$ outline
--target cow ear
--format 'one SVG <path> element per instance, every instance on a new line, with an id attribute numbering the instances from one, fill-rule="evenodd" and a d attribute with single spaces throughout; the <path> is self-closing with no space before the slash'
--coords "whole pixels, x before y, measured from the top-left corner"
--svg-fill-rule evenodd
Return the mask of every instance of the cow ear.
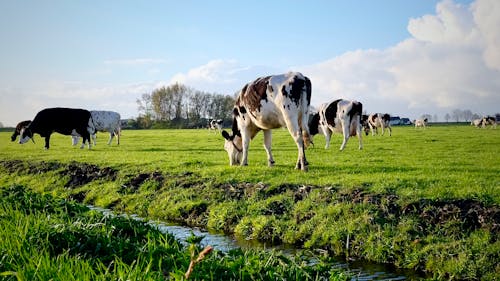
<path id="1" fill-rule="evenodd" d="M 227 131 L 223 130 L 222 132 L 222 136 L 227 140 L 231 140 L 229 133 Z"/>

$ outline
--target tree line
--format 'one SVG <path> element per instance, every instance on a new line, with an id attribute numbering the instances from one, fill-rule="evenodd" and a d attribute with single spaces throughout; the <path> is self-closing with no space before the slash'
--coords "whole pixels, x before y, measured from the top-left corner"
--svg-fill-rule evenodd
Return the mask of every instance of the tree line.
<path id="1" fill-rule="evenodd" d="M 231 122 L 232 116 L 232 110 L 235 100 L 233 96 L 201 91 L 191 88 L 179 83 L 154 89 L 151 93 L 144 93 L 141 97 L 136 100 L 138 107 L 139 117 L 135 120 L 131 120 L 128 125 L 133 128 L 198 128 L 207 127 L 211 119 L 222 119 L 226 123 Z"/>

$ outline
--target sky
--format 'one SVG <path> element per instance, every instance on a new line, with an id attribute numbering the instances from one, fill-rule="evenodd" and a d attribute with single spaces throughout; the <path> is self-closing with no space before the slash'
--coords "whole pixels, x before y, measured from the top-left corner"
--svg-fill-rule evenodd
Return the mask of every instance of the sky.
<path id="1" fill-rule="evenodd" d="M 0 0 L 0 122 L 5 126 L 14 126 L 22 120 L 32 119 L 40 109 L 56 106 L 118 111 L 124 119 L 138 117 L 136 100 L 157 88 L 178 82 L 200 91 L 232 95 L 241 89 L 244 84 L 261 76 L 298 71 L 312 79 L 312 106 L 340 98 L 361 101 L 367 113 L 380 112 L 415 119 L 424 114 L 437 115 L 440 120 L 455 109 L 469 110 L 480 115 L 500 113 L 500 1 L 496 0 L 401 0 L 333 0 L 301 1 L 291 0 L 259 1 L 132 1 Z"/>

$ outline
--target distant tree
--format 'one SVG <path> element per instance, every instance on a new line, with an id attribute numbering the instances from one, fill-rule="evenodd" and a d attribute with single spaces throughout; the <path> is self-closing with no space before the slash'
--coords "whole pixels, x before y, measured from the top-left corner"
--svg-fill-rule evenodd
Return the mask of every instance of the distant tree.
<path id="1" fill-rule="evenodd" d="M 464 115 L 463 114 L 462 110 L 458 109 L 454 109 L 452 112 L 452 118 L 457 122 L 459 122 L 460 118 Z"/>
<path id="2" fill-rule="evenodd" d="M 471 121 L 472 119 L 473 114 L 471 110 L 464 110 L 463 113 L 463 117 L 464 121 Z"/>
<path id="3" fill-rule="evenodd" d="M 423 119 L 428 119 L 428 122 L 432 122 L 433 121 L 432 116 L 431 114 L 424 114 L 420 117 Z"/>
<path id="4" fill-rule="evenodd" d="M 471 121 L 476 119 L 480 119 L 481 117 L 479 114 L 475 113 L 474 113 L 471 118 Z"/>
<path id="5" fill-rule="evenodd" d="M 0 122 L 0 128 L 3 128 L 4 126 L 2 122 Z"/>
<path id="6" fill-rule="evenodd" d="M 438 122 L 438 115 L 436 114 L 433 115 L 433 120 L 434 122 Z"/>
<path id="7" fill-rule="evenodd" d="M 448 123 L 451 118 L 450 114 L 448 113 L 446 113 L 444 117 L 445 121 Z"/>

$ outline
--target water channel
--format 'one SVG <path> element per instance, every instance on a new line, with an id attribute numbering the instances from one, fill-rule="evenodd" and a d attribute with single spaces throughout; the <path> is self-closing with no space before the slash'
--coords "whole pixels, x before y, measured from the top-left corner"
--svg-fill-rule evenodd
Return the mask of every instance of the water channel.
<path id="1" fill-rule="evenodd" d="M 292 255 L 301 250 L 295 247 L 286 245 L 270 246 L 259 242 L 236 238 L 218 233 L 214 233 L 197 228 L 149 221 L 148 223 L 158 228 L 161 232 L 173 234 L 181 243 L 186 244 L 186 239 L 194 234 L 196 236 L 204 236 L 199 245 L 204 247 L 209 245 L 222 252 L 227 252 L 235 248 L 250 249 L 248 248 L 256 249 L 269 250 L 273 249 L 281 251 L 284 255 Z M 336 263 L 332 263 L 332 268 L 341 269 L 347 271 L 353 276 L 352 280 L 417 280 L 424 277 L 411 271 L 395 269 L 393 266 L 364 261 L 346 261 L 339 257 Z M 88 208 L 99 211 L 106 215 L 113 216 L 117 215 L 110 210 L 88 205 Z M 136 215 L 128 215 L 128 217 L 139 220 L 144 221 L 144 219 Z"/>

